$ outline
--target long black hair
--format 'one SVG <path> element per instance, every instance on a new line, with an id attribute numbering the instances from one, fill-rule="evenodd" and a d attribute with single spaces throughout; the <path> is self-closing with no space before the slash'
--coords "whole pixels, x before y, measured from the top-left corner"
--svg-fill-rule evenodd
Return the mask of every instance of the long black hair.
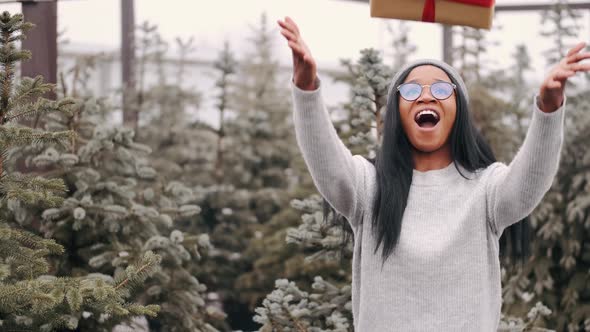
<path id="1" fill-rule="evenodd" d="M 374 159 L 366 158 L 375 165 L 377 185 L 373 207 L 372 231 L 376 239 L 375 254 L 382 244 L 382 258 L 384 263 L 398 243 L 402 224 L 402 217 L 406 207 L 413 174 L 414 164 L 412 156 L 412 146 L 403 129 L 399 113 L 398 90 L 390 87 L 383 123 L 383 137 Z M 497 160 L 490 146 L 475 125 L 471 114 L 468 109 L 468 99 L 464 84 L 458 74 L 435 63 L 423 63 L 437 66 L 446 72 L 451 80 L 458 88 L 456 102 L 457 115 L 450 135 L 451 155 L 455 167 L 464 178 L 468 179 L 461 171 L 458 165 L 471 172 L 489 166 Z M 500 238 L 500 256 L 524 260 L 530 256 L 530 222 L 528 216 L 505 229 Z M 343 242 L 348 241 L 353 235 L 347 220 L 331 207 L 324 198 L 324 219 L 331 211 L 333 218 L 331 223 L 340 225 L 344 231 Z M 395 87 L 402 83 L 413 68 L 419 64 L 408 66 L 395 76 L 391 84 Z"/>

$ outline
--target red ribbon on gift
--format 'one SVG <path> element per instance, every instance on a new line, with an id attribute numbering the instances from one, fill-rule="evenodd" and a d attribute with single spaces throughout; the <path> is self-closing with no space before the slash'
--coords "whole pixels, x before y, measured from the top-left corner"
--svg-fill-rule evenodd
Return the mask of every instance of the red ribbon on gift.
<path id="1" fill-rule="evenodd" d="M 422 17 L 422 21 L 427 22 L 435 22 L 435 0 L 426 0 L 424 5 Z M 454 2 L 484 7 L 492 7 L 494 4 L 494 0 L 448 0 Z"/>

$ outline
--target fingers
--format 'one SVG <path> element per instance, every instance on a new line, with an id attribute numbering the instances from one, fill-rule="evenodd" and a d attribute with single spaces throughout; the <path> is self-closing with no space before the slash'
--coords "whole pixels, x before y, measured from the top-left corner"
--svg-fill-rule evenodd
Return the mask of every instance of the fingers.
<path id="1" fill-rule="evenodd" d="M 297 39 L 289 30 L 281 29 L 281 35 L 283 35 L 287 40 L 288 41 L 297 41 Z"/>
<path id="2" fill-rule="evenodd" d="M 297 41 L 297 37 L 292 33 L 288 30 L 284 29 L 281 29 L 281 34 L 289 41 Z"/>
<path id="3" fill-rule="evenodd" d="M 289 46 L 298 57 L 304 58 L 305 56 L 305 51 L 302 46 L 298 43 L 293 41 L 289 41 L 288 44 Z"/>
<path id="4" fill-rule="evenodd" d="M 293 34 L 293 35 L 297 36 L 300 34 L 297 26 L 294 21 L 287 16 L 284 21 L 278 20 L 277 21 L 277 22 L 282 28 L 287 30 Z"/>
<path id="5" fill-rule="evenodd" d="M 579 43 L 571 49 L 568 52 L 566 56 L 568 57 L 574 54 L 579 52 L 581 50 L 586 46 L 586 44 L 585 42 L 581 42 Z"/>
<path id="6" fill-rule="evenodd" d="M 285 19 L 285 21 L 291 25 L 297 35 L 299 35 L 299 29 L 296 23 L 288 16 L 286 16 Z"/>
<path id="7" fill-rule="evenodd" d="M 285 21 L 277 20 L 277 22 L 281 28 L 292 31 L 294 29 L 287 23 Z"/>
<path id="8" fill-rule="evenodd" d="M 569 50 L 565 58 L 557 65 L 556 72 L 560 72 L 559 77 L 566 79 L 574 75 L 565 75 L 564 72 L 590 71 L 590 63 L 580 63 L 581 61 L 586 59 L 590 59 L 590 52 L 579 52 L 586 47 L 586 42 L 579 42 L 578 44 Z"/>
<path id="9" fill-rule="evenodd" d="M 566 63 L 568 64 L 578 62 L 585 59 L 589 59 L 590 57 L 590 52 L 586 52 L 582 53 L 577 53 L 566 58 Z"/>
<path id="10" fill-rule="evenodd" d="M 287 23 L 280 20 L 277 20 L 278 23 L 281 27 L 281 34 L 288 40 L 286 41 L 298 43 L 298 33 L 290 23 Z"/>
<path id="11" fill-rule="evenodd" d="M 573 64 L 569 64 L 571 65 L 567 66 L 568 69 L 576 72 L 581 71 L 590 71 L 590 63 L 575 63 Z"/>
<path id="12" fill-rule="evenodd" d="M 559 104 L 559 100 L 556 96 L 561 96 L 564 92 L 565 85 L 568 79 L 573 76 L 579 71 L 590 71 L 590 63 L 580 63 L 580 61 L 590 58 L 590 52 L 579 52 L 586 47 L 586 42 L 581 42 L 568 51 L 567 55 L 554 67 L 542 85 L 539 93 L 547 99 L 545 103 L 546 105 Z"/>
<path id="13" fill-rule="evenodd" d="M 305 60 L 306 50 L 300 37 L 299 31 L 297 26 L 293 20 L 290 17 L 286 16 L 284 21 L 279 20 L 277 21 L 281 28 L 281 34 L 287 39 L 289 47 L 294 51 L 294 55 L 298 56 Z"/>

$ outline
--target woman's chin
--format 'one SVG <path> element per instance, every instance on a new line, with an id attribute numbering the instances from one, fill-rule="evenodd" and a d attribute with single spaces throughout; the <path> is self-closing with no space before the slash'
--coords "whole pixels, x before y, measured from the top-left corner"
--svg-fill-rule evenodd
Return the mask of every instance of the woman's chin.
<path id="1" fill-rule="evenodd" d="M 430 153 L 434 152 L 438 150 L 442 147 L 442 144 L 440 144 L 439 140 L 433 139 L 430 140 L 426 139 L 417 139 L 416 141 L 412 143 L 413 147 L 418 151 L 424 153 Z"/>

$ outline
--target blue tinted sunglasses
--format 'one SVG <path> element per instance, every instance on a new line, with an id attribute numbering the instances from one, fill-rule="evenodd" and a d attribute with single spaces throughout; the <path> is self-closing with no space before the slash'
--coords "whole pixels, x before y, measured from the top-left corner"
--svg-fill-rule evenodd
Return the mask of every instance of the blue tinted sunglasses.
<path id="1" fill-rule="evenodd" d="M 408 101 L 413 101 L 419 98 L 422 93 L 422 88 L 428 86 L 431 94 L 435 99 L 442 100 L 449 98 L 452 94 L 457 85 L 447 82 L 437 82 L 430 85 L 421 85 L 417 83 L 405 83 L 398 86 L 397 89 L 400 93 L 401 97 Z"/>

